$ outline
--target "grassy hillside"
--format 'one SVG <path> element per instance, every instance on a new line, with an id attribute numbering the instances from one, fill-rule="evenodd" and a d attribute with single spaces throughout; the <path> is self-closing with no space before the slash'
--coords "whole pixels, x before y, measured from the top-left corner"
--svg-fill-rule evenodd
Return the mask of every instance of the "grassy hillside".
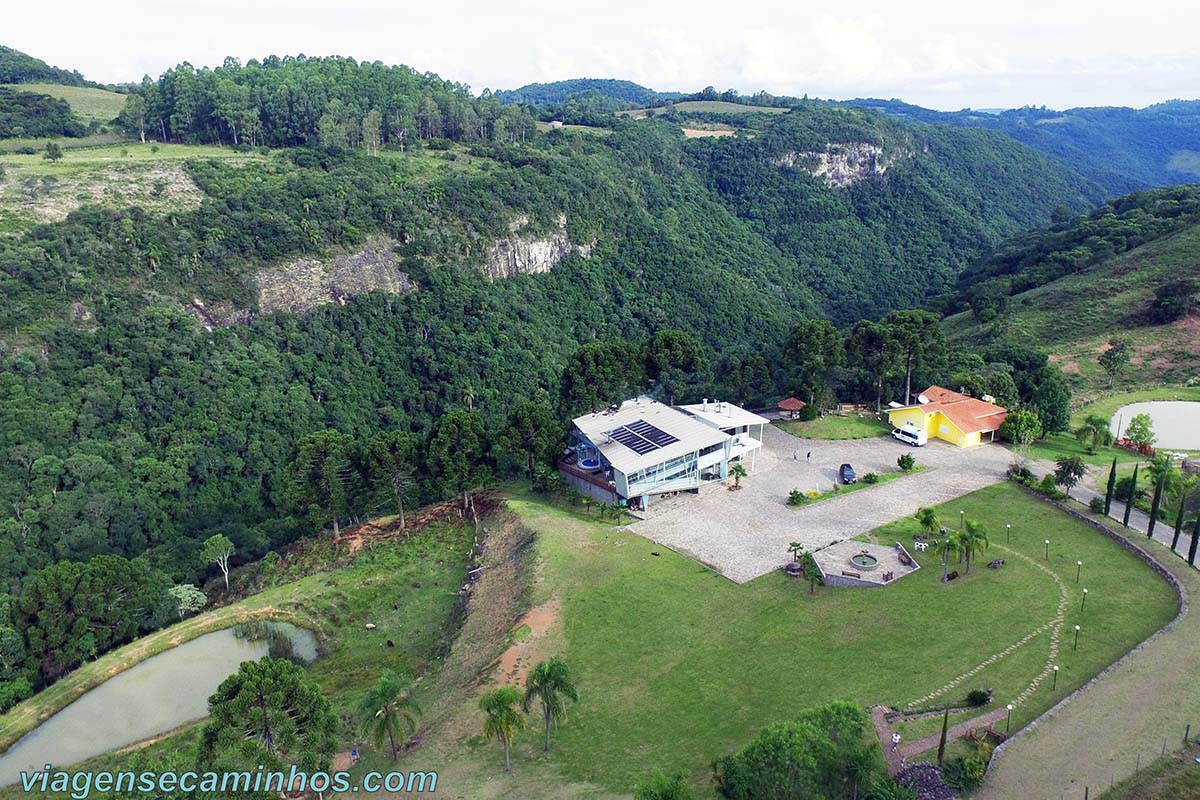
<path id="1" fill-rule="evenodd" d="M 1092 391 L 1107 387 L 1108 378 L 1096 360 L 1114 336 L 1126 339 L 1135 350 L 1128 368 L 1119 378 L 1117 383 L 1138 386 L 1187 382 L 1200 378 L 1200 314 L 1195 310 L 1178 320 L 1164 324 L 1154 321 L 1150 312 L 1159 286 L 1188 277 L 1200 281 L 1200 222 L 1189 222 L 1119 255 L 1104 258 L 1084 269 L 1008 297 L 1007 306 L 996 318 L 983 323 L 973 311 L 964 311 L 948 317 L 944 325 L 950 339 L 958 344 L 980 346 L 1004 338 L 1048 350 L 1079 388 Z M 1028 268 L 1035 271 L 1044 262 L 1035 260 Z"/>
<path id="2" fill-rule="evenodd" d="M 23 84 L 10 84 L 9 88 L 46 95 L 66 101 L 74 114 L 86 123 L 93 120 L 103 123 L 112 122 L 121 111 L 127 99 L 128 95 L 97 88 L 82 86 L 72 86 L 50 83 L 25 83 Z"/>
<path id="3" fill-rule="evenodd" d="M 86 205 L 115 209 L 138 206 L 155 213 L 187 211 L 198 207 L 204 195 L 183 166 L 188 159 L 208 158 L 243 162 L 261 160 L 262 156 L 237 152 L 226 148 L 172 144 L 160 145 L 126 143 L 64 149 L 61 160 L 52 162 L 43 158 L 41 146 L 35 154 L 9 153 L 0 157 L 6 178 L 0 184 L 0 236 L 11 236 L 26 233 L 35 225 L 65 220 L 69 214 Z"/>
<path id="4" fill-rule="evenodd" d="M 456 797 L 519 797 L 531 799 L 623 796 L 648 769 L 682 770 L 701 798 L 713 797 L 710 762 L 742 746 L 763 727 L 835 697 L 901 707 L 971 670 L 1067 609 L 1063 625 L 1082 621 L 1095 638 L 1076 650 L 1064 646 L 1053 656 L 1049 629 L 964 679 L 959 690 L 993 687 L 999 704 L 1015 702 L 1012 727 L 1023 726 L 1168 620 L 1176 612 L 1172 591 L 1137 559 L 1083 525 L 1009 484 L 989 488 L 936 508 L 942 519 L 958 519 L 961 509 L 994 532 L 987 558 L 1006 558 L 1004 570 L 975 569 L 967 579 L 942 585 L 939 558 L 932 552 L 915 554 L 925 569 L 881 590 L 819 589 L 811 596 L 807 583 L 777 573 L 737 586 L 699 564 L 603 521 L 527 496 L 509 503 L 536 536 L 535 614 L 550 620 L 522 652 L 528 663 L 556 654 L 566 658 L 577 678 L 581 699 L 555 733 L 550 755 L 542 755 L 537 725 L 517 737 L 512 774 L 499 773 L 500 748 L 480 738 L 474 693 L 463 693 L 454 722 L 436 731 L 403 764 L 438 763 L 442 785 Z M 1089 591 L 1108 600 L 1102 615 L 1078 612 L 1080 592 L 1072 577 L 1076 558 L 1090 565 Z M 916 522 L 904 519 L 875 531 L 879 541 L 910 541 Z M 1051 659 L 1062 668 L 1055 687 L 1043 679 L 1023 701 L 1018 699 Z M 1056 543 L 1048 563 L 1042 559 L 1043 533 Z M 995 533 L 1018 518 L 1010 543 Z M 501 668 L 491 676 L 499 684 L 509 680 Z M 496 620 L 513 629 L 519 622 Z"/>

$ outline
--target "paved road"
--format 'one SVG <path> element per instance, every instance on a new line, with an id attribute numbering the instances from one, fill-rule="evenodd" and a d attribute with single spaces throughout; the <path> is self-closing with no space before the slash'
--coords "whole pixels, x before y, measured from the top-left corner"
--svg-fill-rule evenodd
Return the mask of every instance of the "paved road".
<path id="1" fill-rule="evenodd" d="M 813 551 L 856 536 L 913 513 L 920 507 L 936 505 L 1003 480 L 1012 455 L 997 444 L 964 450 L 936 440 L 921 448 L 912 448 L 888 437 L 839 441 L 820 441 L 797 438 L 773 426 L 767 427 L 755 469 L 736 493 L 717 486 L 706 489 L 698 496 L 689 494 L 651 504 L 647 519 L 631 525 L 632 531 L 708 565 L 739 584 L 760 576 L 789 561 L 788 544 L 797 540 Z M 911 452 L 927 470 L 797 509 L 786 504 L 791 489 L 827 491 L 836 481 L 837 467 L 844 462 L 851 463 L 859 474 L 894 472 L 898 455 Z"/>
<path id="2" fill-rule="evenodd" d="M 1099 488 L 1106 485 L 1108 468 L 1089 467 L 1089 472 L 1081 484 L 1072 490 L 1071 497 L 1087 505 L 1093 497 L 1103 499 L 1105 493 Z M 1154 540 L 1170 548 L 1174 537 L 1174 508 L 1168 511 L 1168 521 L 1159 520 L 1154 529 Z M 1130 515 L 1129 529 L 1145 534 L 1148 528 L 1150 516 L 1139 509 L 1133 508 Z M 1185 526 L 1174 551 L 1186 559 L 1191 539 L 1191 526 Z M 1034 461 L 1033 469 L 1039 476 L 1053 473 L 1056 465 L 1047 461 Z M 1120 525 L 1124 515 L 1125 503 L 1114 501 L 1110 510 L 1110 518 Z"/>

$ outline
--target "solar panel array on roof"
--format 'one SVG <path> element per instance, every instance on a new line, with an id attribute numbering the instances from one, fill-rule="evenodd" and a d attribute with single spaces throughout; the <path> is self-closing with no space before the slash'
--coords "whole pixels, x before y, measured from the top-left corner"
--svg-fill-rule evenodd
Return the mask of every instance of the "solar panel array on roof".
<path id="1" fill-rule="evenodd" d="M 645 455 L 654 450 L 679 441 L 677 437 L 665 432 L 651 424 L 640 419 L 605 433 L 609 437 L 633 451 L 639 455 Z"/>

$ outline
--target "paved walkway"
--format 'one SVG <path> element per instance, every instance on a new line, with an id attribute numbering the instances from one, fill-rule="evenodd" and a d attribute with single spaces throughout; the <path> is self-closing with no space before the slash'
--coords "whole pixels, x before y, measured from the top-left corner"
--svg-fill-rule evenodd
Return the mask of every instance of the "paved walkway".
<path id="1" fill-rule="evenodd" d="M 889 776 L 894 776 L 904 767 L 907 760 L 937 748 L 941 738 L 941 730 L 917 740 L 903 741 L 895 751 L 892 747 L 892 736 L 894 729 L 886 717 L 890 710 L 880 706 L 871 707 L 871 718 L 884 753 L 885 767 Z M 947 743 L 952 742 L 973 731 L 995 725 L 1007 718 L 1007 708 L 1001 707 L 950 726 L 947 733 Z M 901 722 L 914 717 L 900 717 Z M 951 716 L 957 716 L 952 709 Z"/>
<path id="2" fill-rule="evenodd" d="M 921 448 L 912 448 L 886 436 L 859 440 L 821 441 L 797 438 L 771 425 L 765 429 L 765 445 L 758 453 L 756 467 L 736 493 L 716 485 L 700 492 L 652 502 L 646 519 L 631 525 L 632 531 L 708 565 L 739 584 L 762 575 L 789 561 L 788 544 L 799 541 L 811 551 L 848 539 L 915 512 L 919 507 L 937 505 L 1002 480 L 1013 457 L 1005 448 L 990 444 L 966 450 L 936 440 Z M 799 508 L 787 506 L 788 493 L 793 489 L 827 491 L 835 484 L 840 463 L 851 463 L 858 474 L 894 472 L 898 455 L 911 453 L 927 470 Z"/>

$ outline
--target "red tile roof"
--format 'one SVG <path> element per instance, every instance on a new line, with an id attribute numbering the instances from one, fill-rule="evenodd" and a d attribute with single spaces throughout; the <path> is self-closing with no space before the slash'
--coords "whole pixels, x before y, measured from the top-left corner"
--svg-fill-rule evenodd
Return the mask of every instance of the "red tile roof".
<path id="1" fill-rule="evenodd" d="M 1005 408 L 939 386 L 933 385 L 921 393 L 929 402 L 920 405 L 927 412 L 939 411 L 965 434 L 997 430 L 1006 418 L 1007 412 Z"/>
<path id="2" fill-rule="evenodd" d="M 793 397 L 789 397 L 777 403 L 777 407 L 782 410 L 789 411 L 798 411 L 803 409 L 807 405 L 802 401 Z"/>

